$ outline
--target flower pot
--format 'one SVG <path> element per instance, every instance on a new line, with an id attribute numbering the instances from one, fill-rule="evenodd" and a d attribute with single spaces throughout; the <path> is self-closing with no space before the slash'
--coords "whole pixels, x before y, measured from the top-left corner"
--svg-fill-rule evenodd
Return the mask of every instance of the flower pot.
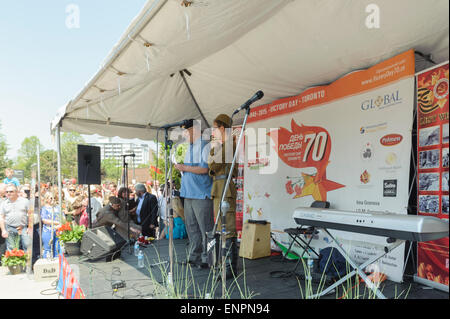
<path id="1" fill-rule="evenodd" d="M 13 266 L 8 266 L 10 273 L 13 275 L 19 274 L 23 272 L 24 270 L 24 266 L 20 265 L 15 265 Z"/>
<path id="2" fill-rule="evenodd" d="M 76 256 L 81 255 L 80 246 L 81 248 L 81 242 L 65 242 L 64 244 L 65 252 L 70 256 Z"/>

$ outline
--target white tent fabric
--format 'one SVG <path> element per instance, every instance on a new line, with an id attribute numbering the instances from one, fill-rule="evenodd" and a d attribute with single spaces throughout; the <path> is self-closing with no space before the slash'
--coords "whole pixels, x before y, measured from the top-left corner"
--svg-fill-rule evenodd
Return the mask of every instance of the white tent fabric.
<path id="1" fill-rule="evenodd" d="M 409 49 L 429 54 L 436 63 L 448 60 L 449 38 L 448 0 L 378 0 L 380 28 L 368 28 L 365 21 L 370 14 L 365 7 L 374 2 L 362 0 L 193 0 L 190 6 L 184 6 L 182 0 L 150 0 L 132 22 L 97 73 L 73 99 L 60 109 L 51 124 L 52 132 L 59 123 L 61 131 L 76 131 L 82 134 L 94 134 L 127 138 L 154 139 L 156 127 L 188 118 L 202 119 L 201 111 L 209 125 L 218 113 L 230 114 L 258 90 L 264 91 L 265 97 L 253 106 L 269 103 L 279 98 L 296 95 L 309 87 L 329 83 L 350 72 L 366 68 Z"/>

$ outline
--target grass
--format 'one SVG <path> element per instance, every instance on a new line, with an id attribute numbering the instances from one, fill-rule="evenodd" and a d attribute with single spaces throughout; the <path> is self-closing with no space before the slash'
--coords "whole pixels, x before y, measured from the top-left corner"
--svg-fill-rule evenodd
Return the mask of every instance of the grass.
<path id="1" fill-rule="evenodd" d="M 155 247 L 156 255 L 156 259 L 157 271 L 155 272 L 154 267 L 145 254 L 147 268 L 155 290 L 155 298 L 164 299 L 209 299 L 214 298 L 218 295 L 224 299 L 230 299 L 237 294 L 240 299 L 250 299 L 258 295 L 249 289 L 246 281 L 245 262 L 243 262 L 243 268 L 240 273 L 227 280 L 224 296 L 222 296 L 222 282 L 220 278 L 221 268 L 211 268 L 208 273 L 207 280 L 201 285 L 196 282 L 192 266 L 189 264 L 185 265 L 179 264 L 174 250 L 173 274 L 171 279 L 169 272 L 169 262 L 162 261 Z"/>
<path id="2" fill-rule="evenodd" d="M 376 284 L 375 292 L 367 286 L 357 272 L 356 274 L 348 278 L 341 284 L 335 288 L 335 296 L 337 300 L 346 299 L 377 299 L 376 291 L 380 290 L 382 294 L 385 286 L 381 287 L 382 283 Z M 297 278 L 298 283 L 302 299 L 319 299 L 321 298 L 320 294 L 329 286 L 325 287 L 327 281 L 327 277 L 324 272 L 321 274 L 319 282 L 316 289 L 309 269 L 305 263 L 304 259 L 300 259 L 304 270 L 304 283 L 303 288 L 300 280 Z M 400 292 L 397 291 L 397 286 L 395 284 L 394 299 L 407 298 L 411 288 L 411 283 L 408 288 L 403 290 Z M 346 273 L 343 277 L 339 277 L 336 281 L 348 275 L 352 270 L 349 264 L 346 262 Z M 327 261 L 326 265 L 329 265 L 331 254 Z M 362 284 L 363 289 L 360 288 Z"/>

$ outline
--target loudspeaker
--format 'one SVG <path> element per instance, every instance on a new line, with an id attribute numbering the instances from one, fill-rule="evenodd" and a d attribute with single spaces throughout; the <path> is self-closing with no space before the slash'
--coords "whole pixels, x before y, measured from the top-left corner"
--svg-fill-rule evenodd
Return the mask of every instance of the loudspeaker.
<path id="1" fill-rule="evenodd" d="M 96 185 L 101 184 L 100 165 L 100 147 L 95 146 L 81 145 L 77 145 L 78 157 L 78 184 L 85 184 Z"/>
<path id="2" fill-rule="evenodd" d="M 111 228 L 104 226 L 99 227 L 87 230 L 83 236 L 80 249 L 81 253 L 89 259 L 92 260 L 96 260 L 102 258 L 106 258 L 107 262 L 113 260 L 119 257 L 121 248 L 126 244 L 126 240 Z"/>

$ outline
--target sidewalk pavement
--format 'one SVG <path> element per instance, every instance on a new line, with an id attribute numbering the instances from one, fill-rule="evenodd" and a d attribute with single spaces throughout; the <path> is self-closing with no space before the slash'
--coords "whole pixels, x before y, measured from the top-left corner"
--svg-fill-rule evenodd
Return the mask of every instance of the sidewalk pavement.
<path id="1" fill-rule="evenodd" d="M 55 288 L 55 280 L 43 281 L 35 281 L 32 274 L 28 277 L 26 273 L 15 275 L 11 275 L 7 267 L 0 267 L 0 299 L 58 299 L 58 294 Z"/>

